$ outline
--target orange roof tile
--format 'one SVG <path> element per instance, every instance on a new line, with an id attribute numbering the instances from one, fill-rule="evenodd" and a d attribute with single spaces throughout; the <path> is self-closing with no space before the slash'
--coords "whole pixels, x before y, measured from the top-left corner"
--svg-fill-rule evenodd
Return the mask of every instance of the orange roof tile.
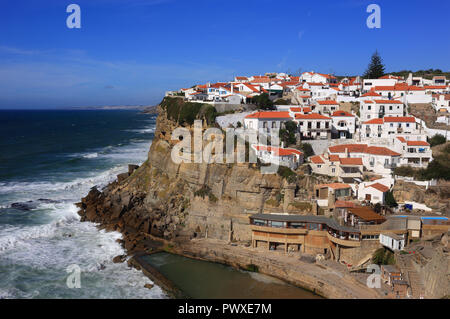
<path id="1" fill-rule="evenodd" d="M 271 152 L 272 152 L 277 156 L 284 156 L 291 155 L 295 154 L 300 155 L 304 154 L 300 151 L 295 149 L 287 148 L 282 148 L 269 146 L 257 145 L 255 147 L 257 151 L 261 150 L 265 150 Z"/>
<path id="2" fill-rule="evenodd" d="M 371 185 L 365 186 L 367 187 L 365 188 L 370 187 L 374 188 L 382 192 L 386 192 L 389 191 L 389 187 L 386 186 L 379 183 L 376 183 Z"/>
<path id="3" fill-rule="evenodd" d="M 396 100 L 374 100 L 375 103 L 380 104 L 404 104 L 400 101 Z"/>
<path id="4" fill-rule="evenodd" d="M 310 161 L 315 164 L 323 164 L 325 163 L 321 157 L 320 155 L 318 155 L 310 157 Z"/>
<path id="5" fill-rule="evenodd" d="M 333 112 L 332 117 L 354 117 L 354 115 L 348 112 L 340 110 Z"/>
<path id="6" fill-rule="evenodd" d="M 415 123 L 415 118 L 413 117 L 384 117 L 384 122 L 406 122 Z"/>
<path id="7" fill-rule="evenodd" d="M 351 188 L 351 186 L 347 184 L 341 183 L 332 183 L 328 184 L 320 184 L 315 187 L 321 188 L 328 187 L 328 188 L 337 189 L 342 189 Z"/>
<path id="8" fill-rule="evenodd" d="M 365 153 L 374 155 L 393 156 L 398 156 L 402 155 L 389 149 L 385 147 L 372 146 L 368 146 L 365 144 L 340 144 L 342 145 L 338 145 L 329 147 L 329 151 L 332 153 L 345 153 L 345 152 L 347 148 L 349 153 Z"/>
<path id="9" fill-rule="evenodd" d="M 366 93 L 361 96 L 362 97 L 375 96 L 380 97 L 381 95 L 373 91 L 370 91 Z"/>
<path id="10" fill-rule="evenodd" d="M 406 143 L 407 142 L 405 138 L 403 137 L 398 137 L 396 138 L 402 142 L 402 143 Z"/>
<path id="11" fill-rule="evenodd" d="M 382 118 L 376 118 L 369 120 L 365 122 L 362 123 L 364 124 L 382 124 L 384 123 Z"/>
<path id="12" fill-rule="evenodd" d="M 429 146 L 431 145 L 427 142 L 423 141 L 407 141 L 407 145 L 410 146 Z"/>
<path id="13" fill-rule="evenodd" d="M 295 119 L 315 120 L 316 119 L 330 120 L 332 119 L 328 117 L 317 113 L 310 113 L 308 114 L 295 114 Z"/>
<path id="14" fill-rule="evenodd" d="M 315 102 L 319 103 L 317 104 L 324 105 L 337 105 L 340 103 L 338 103 L 334 100 L 326 100 L 320 101 L 320 100 Z"/>
<path id="15" fill-rule="evenodd" d="M 363 165 L 362 158 L 340 158 L 339 160 L 342 165 Z"/>
<path id="16" fill-rule="evenodd" d="M 357 206 L 355 204 L 355 203 L 347 201 L 344 201 L 339 200 L 335 201 L 335 207 L 338 208 L 348 208 Z"/>
<path id="17" fill-rule="evenodd" d="M 256 112 L 248 115 L 244 117 L 247 118 L 266 119 L 272 118 L 277 119 L 291 119 L 291 117 L 287 111 L 262 111 L 260 112 Z"/>

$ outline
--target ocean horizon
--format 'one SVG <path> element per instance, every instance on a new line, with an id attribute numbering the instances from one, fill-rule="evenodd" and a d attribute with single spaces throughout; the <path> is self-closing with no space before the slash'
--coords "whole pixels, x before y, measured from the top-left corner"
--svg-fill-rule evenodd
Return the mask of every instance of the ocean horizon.
<path id="1" fill-rule="evenodd" d="M 111 258 L 126 253 L 117 241 L 122 235 L 117 232 L 99 231 L 93 223 L 80 221 L 75 204 L 95 186 L 100 189 L 115 179 L 117 174 L 127 171 L 127 164 L 140 164 L 146 159 L 156 124 L 156 116 L 142 113 L 136 110 L 63 110 L 47 109 L 43 110 L 0 110 L 0 221 L 0 298 L 166 298 L 164 292 L 157 286 L 151 289 L 144 288 L 144 283 L 153 283 L 141 272 L 130 268 L 124 263 L 114 264 Z M 66 284 L 74 264 L 80 269 L 80 288 L 70 288 Z"/>

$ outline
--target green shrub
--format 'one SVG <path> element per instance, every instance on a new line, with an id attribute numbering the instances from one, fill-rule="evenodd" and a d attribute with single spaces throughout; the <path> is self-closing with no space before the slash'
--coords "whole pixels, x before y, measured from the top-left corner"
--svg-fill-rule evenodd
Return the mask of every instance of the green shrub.
<path id="1" fill-rule="evenodd" d="M 395 257 L 393 253 L 385 248 L 381 248 L 377 250 L 373 254 L 372 258 L 372 262 L 379 265 L 384 264 L 391 265 L 395 264 Z"/>
<path id="2" fill-rule="evenodd" d="M 296 180 L 297 176 L 298 175 L 289 168 L 285 166 L 279 166 L 277 173 L 280 176 L 285 179 L 290 183 L 294 183 Z"/>
<path id="3" fill-rule="evenodd" d="M 205 119 L 208 125 L 214 124 L 217 112 L 213 106 L 208 104 L 202 103 L 186 102 L 181 98 L 165 97 L 160 105 L 167 113 L 168 119 L 175 121 L 180 124 L 184 124 L 191 125 L 194 123 L 194 120 L 201 119 Z"/>
<path id="4" fill-rule="evenodd" d="M 311 145 L 312 144 L 307 143 L 303 143 L 300 145 L 300 149 L 302 150 L 305 159 L 311 156 L 315 155 L 315 154 Z"/>
<path id="5" fill-rule="evenodd" d="M 203 185 L 200 189 L 194 192 L 194 196 L 198 196 L 203 198 L 204 200 L 205 196 L 208 196 L 210 202 L 217 202 L 217 197 L 212 193 L 211 189 L 207 185 Z"/>
<path id="6" fill-rule="evenodd" d="M 442 144 L 446 143 L 446 137 L 440 134 L 437 134 L 432 137 L 428 139 L 428 141 L 431 147 Z"/>

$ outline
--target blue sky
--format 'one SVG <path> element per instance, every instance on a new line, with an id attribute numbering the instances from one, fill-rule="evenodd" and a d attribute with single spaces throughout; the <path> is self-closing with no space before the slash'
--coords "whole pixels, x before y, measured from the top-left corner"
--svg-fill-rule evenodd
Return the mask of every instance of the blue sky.
<path id="1" fill-rule="evenodd" d="M 439 68 L 450 71 L 450 26 L 448 22 L 450 2 L 446 0 L 402 0 L 390 1 L 370 0 L 316 1 L 252 0 L 228 1 L 206 0 L 188 1 L 162 0 L 17 0 L 0 2 L 0 108 L 55 108 L 77 106 L 118 105 L 151 105 L 160 101 L 165 91 L 212 81 L 230 80 L 235 75 L 262 74 L 266 72 L 293 72 L 299 69 L 342 75 L 363 73 L 373 52 L 378 48 L 388 71 L 407 69 Z M 66 8 L 71 2 L 81 6 L 81 29 L 67 29 L 66 24 Z M 381 6 L 381 29 L 368 29 L 366 8 L 372 2 Z"/>

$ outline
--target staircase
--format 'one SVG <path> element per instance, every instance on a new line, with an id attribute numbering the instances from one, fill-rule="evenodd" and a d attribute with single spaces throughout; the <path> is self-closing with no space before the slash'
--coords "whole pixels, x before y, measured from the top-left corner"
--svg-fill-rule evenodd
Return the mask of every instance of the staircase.
<path id="1" fill-rule="evenodd" d="M 402 255 L 398 253 L 396 253 L 395 257 L 398 265 L 402 273 L 405 277 L 404 279 L 408 282 L 410 287 L 411 291 L 412 298 L 419 299 L 424 295 L 424 287 L 422 283 L 419 275 L 412 264 L 411 256 L 406 255 Z"/>

